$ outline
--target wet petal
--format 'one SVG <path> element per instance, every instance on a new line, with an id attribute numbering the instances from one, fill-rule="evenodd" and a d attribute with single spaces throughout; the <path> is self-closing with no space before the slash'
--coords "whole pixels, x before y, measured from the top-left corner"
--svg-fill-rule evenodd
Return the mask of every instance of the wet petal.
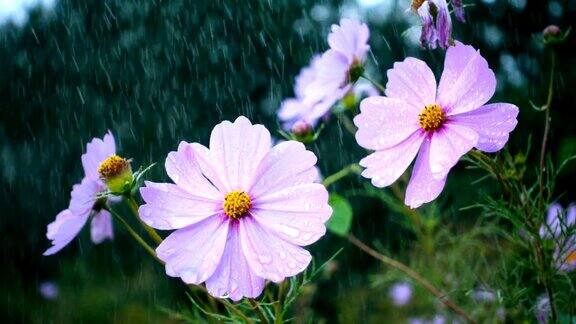
<path id="1" fill-rule="evenodd" d="M 165 163 L 165 168 L 168 175 L 179 187 L 199 197 L 202 197 L 208 199 L 218 199 L 221 195 L 217 188 L 213 184 L 208 177 L 208 175 L 203 174 L 198 159 L 198 155 L 191 143 L 181 142 L 178 147 L 177 151 L 170 152 L 167 157 Z"/>
<path id="2" fill-rule="evenodd" d="M 384 187 L 388 186 L 394 182 L 403 174 L 415 157 L 420 147 L 426 136 L 426 132 L 420 131 L 412 134 L 408 139 L 397 145 L 390 148 L 377 151 L 371 154 L 360 161 L 360 165 L 366 168 L 362 173 L 362 176 L 371 180 L 372 184 L 377 187 Z"/>
<path id="3" fill-rule="evenodd" d="M 425 62 L 415 58 L 409 57 L 403 61 L 394 63 L 393 69 L 387 71 L 388 80 L 385 92 L 386 96 L 392 98 L 401 99 L 410 105 L 419 113 L 427 105 L 435 103 L 436 95 L 436 81 L 433 73 Z"/>
<path id="4" fill-rule="evenodd" d="M 71 242 L 76 237 L 83 227 L 88 219 L 88 215 L 74 215 L 70 210 L 66 209 L 59 213 L 56 217 L 55 221 L 49 224 L 47 228 L 47 238 L 51 240 L 52 246 L 42 254 L 46 256 L 55 254 Z"/>
<path id="5" fill-rule="evenodd" d="M 494 152 L 498 151 L 504 147 L 508 140 L 510 132 L 516 127 L 517 123 L 518 107 L 514 105 L 506 103 L 495 103 L 482 106 L 475 110 L 465 113 L 452 116 L 449 118 L 453 123 L 471 128 L 478 133 L 479 139 L 476 148 L 486 152 Z"/>
<path id="6" fill-rule="evenodd" d="M 470 111 L 478 108 L 485 104 L 493 95 L 496 87 L 496 79 L 494 73 L 489 67 L 487 61 L 471 46 L 456 42 L 456 46 L 450 46 L 446 53 L 444 68 L 439 84 L 437 101 L 445 110 L 448 116 L 454 115 Z"/>
<path id="7" fill-rule="evenodd" d="M 250 269 L 258 276 L 278 283 L 287 277 L 293 276 L 301 272 L 307 267 L 311 260 L 311 256 L 308 251 L 300 247 L 287 242 L 266 230 L 255 220 L 250 217 L 244 217 L 240 222 L 240 237 L 242 249 L 249 265 Z"/>
<path id="8" fill-rule="evenodd" d="M 332 210 L 328 203 L 328 193 L 326 189 L 323 185 L 315 183 L 306 184 L 294 186 L 266 195 L 255 200 L 253 207 L 250 212 L 254 219 L 264 227 L 269 233 L 277 235 L 284 240 L 293 244 L 302 246 L 311 244 L 316 241 L 325 234 L 326 229 L 324 224 L 332 214 Z"/>
<path id="9" fill-rule="evenodd" d="M 446 178 L 440 179 L 434 179 L 430 170 L 430 140 L 426 139 L 423 144 L 417 157 L 408 186 L 406 191 L 405 204 L 412 208 L 416 208 L 437 198 L 442 191 L 446 182 Z"/>
<path id="10" fill-rule="evenodd" d="M 97 199 L 97 194 L 105 190 L 104 186 L 100 180 L 94 180 L 87 177 L 82 180 L 80 184 L 75 184 L 71 193 L 71 198 L 69 208 L 71 212 L 75 215 L 85 215 L 89 214 L 93 207 Z"/>
<path id="11" fill-rule="evenodd" d="M 249 191 L 252 198 L 257 198 L 263 194 L 277 191 L 284 188 L 300 184 L 309 183 L 313 182 L 318 177 L 317 171 L 314 167 L 317 161 L 316 157 L 313 152 L 308 151 L 302 143 L 294 141 L 285 141 L 273 147 L 262 161 L 258 169 L 257 175 Z"/>
<path id="12" fill-rule="evenodd" d="M 450 14 L 446 0 L 430 0 L 433 1 L 437 9 L 436 24 L 436 29 L 438 37 L 438 42 L 441 47 L 445 49 L 450 46 L 452 29 L 452 23 Z"/>
<path id="13" fill-rule="evenodd" d="M 85 176 L 93 180 L 98 180 L 100 177 L 97 170 L 100 164 L 108 157 L 116 153 L 115 141 L 112 134 L 109 130 L 108 132 L 102 139 L 98 138 L 93 138 L 91 142 L 86 145 L 86 152 L 81 157 L 83 167 L 85 174 Z"/>
<path id="14" fill-rule="evenodd" d="M 199 222 L 222 211 L 222 207 L 223 197 L 216 199 L 208 199 L 186 191 L 175 184 L 146 182 L 146 186 L 139 189 L 145 204 L 139 207 L 139 213 L 142 220 L 147 224 L 152 227 L 165 230 L 182 228 Z"/>
<path id="15" fill-rule="evenodd" d="M 101 210 L 95 214 L 92 218 L 90 231 L 91 235 L 91 239 L 93 243 L 98 244 L 102 242 L 107 239 L 113 239 L 113 228 L 111 214 L 106 210 Z"/>
<path id="16" fill-rule="evenodd" d="M 184 282 L 190 284 L 199 284 L 205 281 L 214 273 L 221 260 L 226 243 L 229 226 L 229 220 L 226 215 L 211 217 L 200 222 L 175 231 L 171 234 L 160 244 L 156 250 L 158 258 L 165 262 L 166 270 L 166 274 L 173 277 L 181 277 Z"/>
<path id="17" fill-rule="evenodd" d="M 355 136 L 359 145 L 365 148 L 375 150 L 379 150 L 392 147 L 402 142 L 419 129 L 418 118 L 418 111 L 402 100 L 388 98 L 386 97 L 370 97 L 363 100 L 360 105 L 361 113 L 354 118 L 354 123 L 359 128 Z"/>
<path id="18" fill-rule="evenodd" d="M 331 26 L 332 31 L 328 36 L 328 42 L 331 48 L 339 52 L 345 56 L 350 64 L 356 59 L 362 61 L 363 61 L 370 47 L 368 44 L 369 32 L 368 26 L 353 19 L 342 18 L 339 25 L 335 24 Z"/>
<path id="19" fill-rule="evenodd" d="M 465 154 L 473 148 L 478 143 L 478 134 L 470 128 L 454 124 L 444 124 L 444 126 L 433 133 L 430 145 L 430 170 L 434 178 L 439 179 L 444 179 L 452 167 L 457 163 L 461 156 Z"/>
<path id="20" fill-rule="evenodd" d="M 257 298 L 262 292 L 265 285 L 265 280 L 255 275 L 249 267 L 241 247 L 239 233 L 239 224 L 236 222 L 232 222 L 229 229 L 225 249 L 220 262 L 214 273 L 206 282 L 206 288 L 211 295 L 218 298 L 230 297 L 233 301 L 238 301 L 244 297 L 251 298 Z"/>
<path id="21" fill-rule="evenodd" d="M 244 116 L 239 116 L 234 123 L 225 121 L 215 126 L 210 137 L 210 152 L 213 160 L 221 166 L 228 185 L 228 191 L 246 188 L 252 182 L 255 171 L 263 158 L 268 152 L 271 146 L 271 139 L 269 131 L 263 125 L 252 125 L 250 121 Z"/>

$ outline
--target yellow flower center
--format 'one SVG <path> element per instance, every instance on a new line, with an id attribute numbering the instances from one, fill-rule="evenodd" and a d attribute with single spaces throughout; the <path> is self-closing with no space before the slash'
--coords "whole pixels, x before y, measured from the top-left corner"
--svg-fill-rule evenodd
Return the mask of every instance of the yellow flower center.
<path id="1" fill-rule="evenodd" d="M 251 200 L 249 196 L 246 192 L 242 191 L 233 191 L 226 194 L 224 199 L 223 206 L 224 212 L 232 219 L 238 219 L 244 216 L 248 212 L 251 207 Z"/>
<path id="2" fill-rule="evenodd" d="M 129 167 L 129 161 L 119 156 L 114 154 L 105 159 L 98 167 L 98 172 L 103 179 L 110 179 L 115 177 L 119 175 Z"/>
<path id="3" fill-rule="evenodd" d="M 419 124 L 421 128 L 428 132 L 436 130 L 441 127 L 445 120 L 445 116 L 443 111 L 441 107 L 437 104 L 431 104 L 426 106 L 421 112 L 418 117 Z"/>

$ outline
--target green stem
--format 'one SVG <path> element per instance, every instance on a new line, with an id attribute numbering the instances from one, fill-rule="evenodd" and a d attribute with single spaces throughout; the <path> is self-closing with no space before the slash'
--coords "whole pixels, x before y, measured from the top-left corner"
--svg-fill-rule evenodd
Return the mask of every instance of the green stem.
<path id="1" fill-rule="evenodd" d="M 551 54 L 551 59 L 550 78 L 548 88 L 548 93 L 547 100 L 545 104 L 541 109 L 545 111 L 545 125 L 540 155 L 539 183 L 540 203 L 540 207 L 542 210 L 544 198 L 543 196 L 544 186 L 544 182 L 545 162 L 546 149 L 551 120 L 550 117 L 550 109 L 554 93 L 553 84 L 555 69 L 555 55 L 553 51 Z"/>
<path id="2" fill-rule="evenodd" d="M 133 228 L 117 213 L 113 209 L 108 206 L 107 206 L 103 209 L 105 209 L 111 213 L 119 222 L 121 222 L 126 229 L 133 238 L 152 256 L 159 262 L 163 264 L 164 264 L 163 261 L 158 258 L 153 248 L 149 246 L 139 234 L 135 232 Z"/>
<path id="3" fill-rule="evenodd" d="M 248 300 L 261 322 L 262 323 L 267 324 L 269 323 L 267 319 L 260 309 L 259 303 L 253 299 L 251 298 L 248 299 Z"/>
<path id="4" fill-rule="evenodd" d="M 370 82 L 383 94 L 385 91 L 385 90 L 384 86 L 370 77 L 366 74 L 363 74 L 362 77 Z"/>
<path id="5" fill-rule="evenodd" d="M 124 197 L 126 201 L 129 206 L 135 217 L 142 226 L 146 231 L 150 237 L 151 238 L 153 239 L 156 244 L 160 244 L 163 240 L 155 230 L 151 227 L 144 223 L 140 217 L 139 216 L 138 208 L 138 204 L 135 200 L 132 195 L 128 195 Z"/>
<path id="6" fill-rule="evenodd" d="M 348 132 L 354 136 L 356 134 L 357 128 L 354 124 L 352 120 L 344 113 L 346 112 L 342 112 L 337 114 L 337 117 L 344 126 Z"/>
<path id="7" fill-rule="evenodd" d="M 352 173 L 356 173 L 357 174 L 361 172 L 361 168 L 358 164 L 354 163 L 349 165 L 345 167 L 339 171 L 325 178 L 322 183 L 326 187 L 327 187 L 343 178 Z"/>
<path id="8" fill-rule="evenodd" d="M 283 323 L 283 309 L 284 295 L 287 283 L 287 280 L 284 280 L 284 281 L 280 283 L 279 288 L 278 297 L 278 301 L 276 305 L 275 314 L 275 319 L 274 324 L 279 324 Z"/>

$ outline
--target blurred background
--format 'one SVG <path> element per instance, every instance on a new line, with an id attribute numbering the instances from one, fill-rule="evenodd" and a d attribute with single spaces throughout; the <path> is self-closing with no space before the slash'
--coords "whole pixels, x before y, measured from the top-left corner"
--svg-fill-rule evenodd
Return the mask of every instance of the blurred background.
<path id="1" fill-rule="evenodd" d="M 166 155 L 182 141 L 206 143 L 214 124 L 243 115 L 268 127 L 274 135 L 280 126 L 275 114 L 282 99 L 291 96 L 295 76 L 314 54 L 326 50 L 329 27 L 343 17 L 355 17 L 369 24 L 371 52 L 368 64 L 369 73 L 385 84 L 385 71 L 408 55 L 426 60 L 439 77 L 445 52 L 423 50 L 419 45 L 419 20 L 408 10 L 410 1 L 378 0 L 338 1 L 276 0 L 263 1 L 123 0 L 0 0 L 0 288 L 0 312 L 4 323 L 177 322 L 166 310 L 183 311 L 191 306 L 179 281 L 171 278 L 141 250 L 119 226 L 115 226 L 115 241 L 92 245 L 87 230 L 56 256 L 42 257 L 48 245 L 46 226 L 68 204 L 71 186 L 82 178 L 80 158 L 88 141 L 112 130 L 122 156 L 133 158 L 134 167 L 159 162 L 148 178 L 157 181 L 168 180 L 162 166 Z M 504 267 L 516 253 L 493 234 L 506 227 L 468 207 L 498 188 L 492 180 L 469 186 L 481 173 L 465 170 L 466 163 L 459 163 L 439 200 L 423 209 L 424 221 L 431 229 L 426 237 L 417 236 L 407 219 L 377 197 L 384 192 L 366 187 L 367 182 L 352 176 L 331 188 L 351 201 L 354 212 L 352 233 L 409 265 L 450 293 L 452 298 L 478 318 L 490 321 L 535 320 L 530 316 L 538 291 L 522 291 L 522 280 L 530 280 L 531 273 L 518 274 L 513 286 L 510 280 L 514 269 Z M 538 152 L 544 117 L 529 106 L 529 99 L 540 105 L 546 100 L 549 56 L 541 41 L 541 30 L 553 23 L 564 29 L 575 23 L 576 1 L 467 0 L 467 24 L 454 21 L 454 38 L 478 48 L 498 77 L 498 87 L 492 102 L 512 102 L 520 107 L 519 123 L 510 140 L 509 152 L 534 169 L 537 154 L 524 155 L 529 144 Z M 292 312 L 296 322 L 453 321 L 434 298 L 399 273 L 390 270 L 331 233 L 310 248 L 319 263 L 343 248 L 315 283 L 307 286 Z M 573 37 L 557 49 L 559 70 L 552 110 L 551 157 L 558 161 L 576 153 L 576 77 L 575 42 Z M 365 155 L 335 118 L 309 148 L 320 156 L 319 165 L 325 177 Z M 574 185 L 576 170 L 573 164 L 563 171 L 555 193 L 564 205 L 576 200 Z"/>

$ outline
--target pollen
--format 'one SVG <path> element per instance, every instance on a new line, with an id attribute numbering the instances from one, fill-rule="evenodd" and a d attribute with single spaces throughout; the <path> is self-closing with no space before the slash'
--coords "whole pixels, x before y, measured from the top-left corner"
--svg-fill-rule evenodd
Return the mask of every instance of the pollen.
<path id="1" fill-rule="evenodd" d="M 119 175 L 129 167 L 129 161 L 117 155 L 112 155 L 107 158 L 100 164 L 98 168 L 98 172 L 103 179 L 110 179 L 115 177 Z"/>
<path id="2" fill-rule="evenodd" d="M 230 218 L 235 220 L 245 216 L 250 209 L 252 205 L 250 197 L 246 192 L 242 191 L 234 191 L 227 193 L 224 199 L 223 206 L 224 211 Z"/>
<path id="3" fill-rule="evenodd" d="M 419 124 L 421 128 L 428 132 L 436 130 L 441 127 L 445 120 L 445 115 L 441 107 L 437 104 L 431 104 L 426 106 L 419 115 L 418 118 Z"/>
<path id="4" fill-rule="evenodd" d="M 421 7 L 425 0 L 412 0 L 411 4 L 411 8 L 414 10 L 417 10 Z"/>

